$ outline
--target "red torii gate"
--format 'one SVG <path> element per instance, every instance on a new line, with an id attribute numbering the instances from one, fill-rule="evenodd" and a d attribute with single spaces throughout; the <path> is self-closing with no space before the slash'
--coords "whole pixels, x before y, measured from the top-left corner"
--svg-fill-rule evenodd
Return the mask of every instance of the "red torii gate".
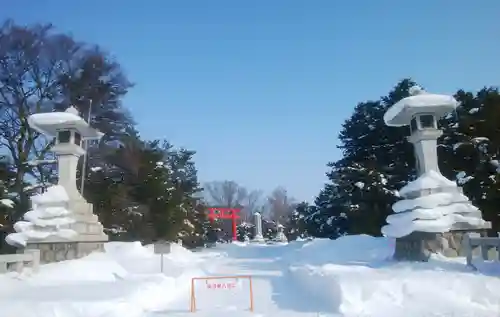
<path id="1" fill-rule="evenodd" d="M 241 210 L 241 208 L 216 207 L 209 207 L 208 209 L 207 207 L 208 213 L 208 217 L 212 223 L 213 223 L 215 219 L 219 218 L 220 219 L 231 219 L 232 221 L 232 240 L 235 241 L 237 240 L 237 228 L 236 219 L 240 219 L 240 216 L 238 214 Z"/>

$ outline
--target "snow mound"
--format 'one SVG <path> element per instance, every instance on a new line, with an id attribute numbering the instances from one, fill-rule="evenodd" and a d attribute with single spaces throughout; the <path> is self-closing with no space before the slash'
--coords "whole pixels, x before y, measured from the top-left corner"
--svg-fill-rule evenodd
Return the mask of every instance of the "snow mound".
<path id="1" fill-rule="evenodd" d="M 0 307 L 2 307 L 2 316 L 35 317 L 89 317 L 93 316 L 112 317 L 141 317 L 150 312 L 163 310 L 180 295 L 187 293 L 192 277 L 206 275 L 199 264 L 205 259 L 177 245 L 172 248 L 172 253 L 164 257 L 163 274 L 161 273 L 160 256 L 155 254 L 151 246 L 143 246 L 138 242 L 111 242 L 105 245 L 105 253 L 94 253 L 81 259 L 49 264 L 41 266 L 39 274 L 32 274 L 27 269 L 23 274 L 11 273 L 0 275 Z"/>
<path id="2" fill-rule="evenodd" d="M 73 230 L 66 227 L 75 222 L 71 216 L 71 212 L 66 208 L 69 198 L 65 189 L 59 185 L 54 185 L 47 188 L 46 192 L 31 197 L 33 208 L 24 214 L 25 221 L 19 221 L 14 224 L 14 228 L 15 232 L 8 235 L 5 240 L 9 245 L 25 247 L 28 241 L 38 241 L 48 239 L 72 239 L 77 233 Z"/>
<path id="3" fill-rule="evenodd" d="M 392 205 L 392 209 L 397 213 L 403 212 L 419 208 L 428 209 L 432 209 L 441 206 L 445 206 L 449 205 L 453 203 L 465 203 L 469 201 L 467 197 L 463 194 L 451 193 L 441 192 L 443 193 L 437 193 L 409 200 L 407 199 L 400 200 Z"/>
<path id="4" fill-rule="evenodd" d="M 435 255 L 428 263 L 397 263 L 388 259 L 393 249 L 393 240 L 386 238 L 376 238 L 368 236 L 347 236 L 334 240 L 314 240 L 305 244 L 301 242 L 302 247 L 297 248 L 287 260 L 290 264 L 289 273 L 303 289 L 330 304 L 332 311 L 346 317 L 455 316 L 494 317 L 500 310 L 500 279 L 476 272 L 472 272 L 466 268 L 464 259 L 449 260 Z"/>
<path id="5" fill-rule="evenodd" d="M 386 220 L 388 224 L 382 227 L 382 231 L 383 235 L 393 237 L 402 237 L 418 231 L 425 232 L 441 233 L 450 231 L 457 224 L 465 224 L 471 227 L 480 228 L 486 228 L 489 224 L 482 219 L 481 213 L 477 207 L 473 206 L 466 196 L 463 195 L 455 183 L 446 178 L 438 172 L 432 170 L 423 174 L 418 178 L 401 189 L 399 194 L 406 198 L 395 203 L 392 207 L 395 213 L 388 216 Z M 432 193 L 415 198 L 408 198 L 409 194 L 413 192 L 438 189 L 442 192 Z"/>
<path id="6" fill-rule="evenodd" d="M 409 183 L 401 189 L 400 188 L 399 193 L 402 197 L 412 192 L 417 191 L 434 189 L 441 188 L 453 187 L 457 187 L 456 183 L 448 179 L 439 173 L 431 169 L 429 172 L 423 174 L 415 180 Z"/>
<path id="7" fill-rule="evenodd" d="M 346 235 L 335 240 L 325 239 L 315 239 L 311 241 L 291 242 L 290 246 L 296 250 L 287 254 L 287 260 L 296 264 L 303 264 L 311 265 L 329 263 L 343 264 L 356 263 L 372 263 L 389 259 L 393 255 L 394 240 L 389 238 L 380 238 L 376 239 L 367 235 Z"/>
<path id="8" fill-rule="evenodd" d="M 12 200 L 8 199 L 0 199 L 0 205 L 6 206 L 8 208 L 14 208 L 14 202 Z"/>

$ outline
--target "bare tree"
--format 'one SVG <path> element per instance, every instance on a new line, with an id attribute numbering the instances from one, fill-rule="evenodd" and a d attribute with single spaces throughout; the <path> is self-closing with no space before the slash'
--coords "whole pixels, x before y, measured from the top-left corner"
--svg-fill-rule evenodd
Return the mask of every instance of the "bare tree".
<path id="1" fill-rule="evenodd" d="M 215 181 L 204 184 L 204 187 L 207 199 L 211 204 L 223 207 L 237 207 L 242 206 L 245 199 L 248 195 L 248 191 L 243 187 L 233 181 Z"/>
<path id="2" fill-rule="evenodd" d="M 242 219 L 249 222 L 254 211 L 260 207 L 262 191 L 256 190 L 249 190 L 234 181 L 215 181 L 204 184 L 205 196 L 209 204 L 226 207 L 242 207 Z"/>
<path id="3" fill-rule="evenodd" d="M 242 216 L 246 222 L 252 222 L 252 215 L 262 207 L 262 196 L 263 192 L 260 190 L 253 190 L 249 192 L 247 196 L 244 200 L 243 207 L 243 214 Z"/>
<path id="4" fill-rule="evenodd" d="M 288 196 L 287 190 L 283 187 L 279 187 L 274 190 L 268 198 L 268 210 L 270 219 L 276 222 L 282 223 L 282 224 L 286 223 L 289 218 L 290 214 L 294 211 L 296 204 L 296 200 L 293 198 Z"/>
<path id="5" fill-rule="evenodd" d="M 71 36 L 55 33 L 51 25 L 20 26 L 8 21 L 0 26 L 0 145 L 12 160 L 17 172 L 13 190 L 18 196 L 21 207 L 27 205 L 28 199 L 25 187 L 28 175 L 43 183 L 53 167 L 47 171 L 39 164 L 30 163 L 51 160 L 49 151 L 53 141 L 46 139 L 28 126 L 27 117 L 33 113 L 63 110 L 72 104 L 87 118 L 91 99 L 93 103 L 92 111 L 93 123 L 106 134 L 123 130 L 126 114 L 120 110 L 120 99 L 131 85 L 120 70 L 119 65 L 97 48 L 74 41 Z"/>

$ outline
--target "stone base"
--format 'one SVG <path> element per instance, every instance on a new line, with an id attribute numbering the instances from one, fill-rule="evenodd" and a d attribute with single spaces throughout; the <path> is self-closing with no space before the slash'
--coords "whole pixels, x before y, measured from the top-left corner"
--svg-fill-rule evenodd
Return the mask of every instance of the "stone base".
<path id="1" fill-rule="evenodd" d="M 265 240 L 263 236 L 262 235 L 258 235 L 254 237 L 251 241 L 251 243 L 265 243 Z"/>
<path id="2" fill-rule="evenodd" d="M 420 261 L 418 262 L 428 261 L 429 258 L 432 252 L 425 245 L 436 239 L 436 234 L 431 233 L 419 232 L 414 232 L 409 235 L 401 238 L 397 238 L 395 246 L 394 259 L 398 261 Z"/>
<path id="3" fill-rule="evenodd" d="M 479 229 L 477 230 L 460 230 L 444 233 L 437 233 L 415 232 L 405 237 L 396 239 L 396 244 L 394 256 L 394 259 L 400 261 L 427 261 L 432 253 L 440 253 L 447 257 L 466 256 L 462 243 L 463 238 L 466 233 L 475 232 L 483 234 L 485 230 Z"/>
<path id="4" fill-rule="evenodd" d="M 104 252 L 104 243 L 107 241 L 77 242 L 72 241 L 70 242 L 50 242 L 28 243 L 25 249 L 36 249 L 40 250 L 40 262 L 43 264 L 75 259 L 84 257 L 95 251 L 100 252 Z M 17 252 L 23 253 L 24 249 Z"/>

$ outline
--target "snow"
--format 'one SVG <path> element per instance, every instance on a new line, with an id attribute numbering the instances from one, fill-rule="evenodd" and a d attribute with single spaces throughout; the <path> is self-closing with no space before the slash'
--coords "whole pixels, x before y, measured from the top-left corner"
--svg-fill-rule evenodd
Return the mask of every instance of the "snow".
<path id="1" fill-rule="evenodd" d="M 0 199 L 0 205 L 1 205 L 5 206 L 9 208 L 13 208 L 14 206 L 14 202 L 12 200 L 8 199 Z"/>
<path id="2" fill-rule="evenodd" d="M 393 237 L 397 238 L 406 236 L 414 232 L 425 232 L 438 233 L 449 232 L 456 223 L 466 223 L 474 226 L 483 227 L 487 222 L 480 218 L 466 216 L 453 213 L 463 211 L 455 206 L 448 206 L 433 210 L 417 210 L 407 214 L 389 215 L 387 219 L 388 225 L 382 227 L 382 232 L 384 236 Z M 408 217 L 397 217 L 395 216 L 408 215 Z M 425 216 L 419 219 L 419 215 L 423 215 Z M 395 218 L 390 218 L 392 216 Z"/>
<path id="3" fill-rule="evenodd" d="M 44 160 L 34 159 L 36 160 L 31 160 L 26 162 L 27 165 L 30 166 L 36 166 L 46 164 L 53 164 L 57 163 L 57 160 L 55 159 L 48 159 Z"/>
<path id="4" fill-rule="evenodd" d="M 70 224 L 74 223 L 74 220 L 71 216 L 71 212 L 65 208 L 69 198 L 63 186 L 58 185 L 54 185 L 47 188 L 46 192 L 32 196 L 31 199 L 33 208 L 24 214 L 24 221 L 19 221 L 14 224 L 14 228 L 15 232 L 8 235 L 5 240 L 9 244 L 15 246 L 26 246 L 28 241 L 37 241 L 49 238 L 60 238 L 65 240 L 70 239 L 77 234 L 74 230 L 67 228 Z"/>
<path id="5" fill-rule="evenodd" d="M 488 142 L 490 141 L 489 138 L 485 137 L 474 137 L 476 138 L 472 138 L 472 142 L 477 143 Z"/>
<path id="6" fill-rule="evenodd" d="M 106 253 L 95 253 L 82 259 L 43 265 L 39 273 L 34 274 L 26 270 L 20 275 L 13 273 L 0 275 L 0 307 L 2 307 L 2 316 L 37 317 L 133 317 L 145 316 L 144 312 L 164 309 L 177 296 L 188 292 L 190 277 L 202 274 L 198 265 L 204 258 L 200 256 L 196 257 L 191 252 L 174 245 L 172 253 L 164 257 L 163 270 L 165 274 L 160 274 L 160 257 L 154 254 L 152 246 L 143 247 L 140 243 L 124 243 L 112 242 L 105 245 Z"/>
<path id="7" fill-rule="evenodd" d="M 500 173 L 500 164 L 498 160 L 492 160 L 491 159 L 490 164 L 496 168 L 496 172 L 499 173 Z"/>
<path id="8" fill-rule="evenodd" d="M 423 220 L 429 220 L 438 219 L 451 214 L 455 213 L 462 214 L 472 212 L 478 212 L 479 209 L 468 203 L 459 203 L 452 206 L 448 205 L 444 206 L 438 206 L 431 208 L 417 208 L 410 211 L 412 212 L 402 212 L 394 214 L 389 215 L 386 219 L 388 223 L 393 224 L 416 220 L 418 219 Z M 425 197 L 429 200 L 433 200 L 433 197 Z"/>
<path id="9" fill-rule="evenodd" d="M 397 201 L 392 207 L 393 211 L 397 213 L 418 208 L 432 209 L 440 206 L 444 206 L 449 205 L 453 203 L 460 203 L 467 202 L 468 198 L 463 194 L 445 193 L 436 193 L 431 195 L 414 199 Z"/>
<path id="10" fill-rule="evenodd" d="M 470 181 L 474 179 L 474 176 L 467 176 L 466 172 L 462 171 L 458 173 L 457 173 L 456 177 L 458 185 L 463 185 Z"/>
<path id="11" fill-rule="evenodd" d="M 433 193 L 412 199 L 405 199 L 397 202 L 392 206 L 395 214 L 389 215 L 386 220 L 388 224 L 382 227 L 382 235 L 397 238 L 405 236 L 417 231 L 424 232 L 441 233 L 450 231 L 456 223 L 462 223 L 477 227 L 485 227 L 488 223 L 482 219 L 480 210 L 472 205 L 467 198 L 458 189 L 456 183 L 449 180 L 436 171 L 431 170 L 408 184 L 400 190 L 400 194 L 404 196 L 410 193 L 423 190 L 448 188 L 448 192 L 443 192 Z"/>
<path id="12" fill-rule="evenodd" d="M 398 102 L 388 109 L 384 115 L 384 122 L 389 126 L 402 126 L 409 125 L 412 118 L 417 114 L 433 113 L 438 118 L 443 116 L 454 110 L 458 105 L 458 103 L 453 96 L 445 95 L 432 94 L 425 92 L 422 88 L 415 86 L 410 88 L 410 97 L 405 98 Z"/>
<path id="13" fill-rule="evenodd" d="M 53 125 L 72 124 L 75 122 L 84 121 L 80 116 L 71 112 L 50 112 L 48 113 L 38 113 L 30 116 L 28 120 L 30 124 L 35 130 L 37 126 Z M 42 131 L 38 131 L 42 133 Z"/>
<path id="14" fill-rule="evenodd" d="M 466 267 L 464 258 L 447 259 L 436 254 L 426 263 L 395 262 L 390 259 L 394 248 L 394 239 L 359 236 L 343 236 L 337 240 L 319 239 L 292 242 L 288 244 L 267 245 L 247 243 L 222 244 L 212 249 L 205 249 L 200 252 L 191 252 L 177 245 L 173 245 L 172 253 L 165 256 L 161 274 L 159 256 L 154 254 L 152 246 L 143 246 L 137 242 L 112 242 L 105 245 L 106 253 L 94 253 L 82 259 L 44 265 L 37 275 L 26 270 L 22 274 L 12 273 L 0 275 L 0 304 L 2 316 L 33 317 L 151 317 L 199 316 L 244 317 L 248 316 L 277 317 L 399 317 L 456 316 L 495 317 L 500 309 L 500 263 L 488 263 L 478 266 L 479 271 L 473 271 Z M 204 281 L 197 281 L 195 287 L 197 313 L 189 313 L 191 277 L 248 275 L 252 276 L 254 313 L 248 311 L 250 299 L 248 279 L 213 280 L 214 283 L 230 283 L 235 288 L 214 288 Z"/>
<path id="15" fill-rule="evenodd" d="M 446 178 L 438 172 L 434 171 L 435 170 L 431 170 L 423 174 L 414 181 L 410 182 L 400 190 L 399 189 L 399 194 L 402 196 L 412 192 L 424 190 L 435 189 L 445 187 L 457 187 L 456 183 Z"/>
<path id="16" fill-rule="evenodd" d="M 357 188 L 362 189 L 364 188 L 365 184 L 362 182 L 359 181 L 354 184 Z"/>
<path id="17" fill-rule="evenodd" d="M 88 139 L 97 139 L 102 138 L 103 134 L 92 128 L 89 125 L 83 118 L 78 115 L 78 111 L 74 107 L 70 107 L 64 112 L 57 112 L 39 113 L 33 114 L 28 117 L 28 123 L 33 129 L 42 134 L 54 137 L 61 128 L 70 128 L 78 130 L 82 137 Z"/>
<path id="18" fill-rule="evenodd" d="M 398 263 L 388 260 L 392 253 L 394 241 L 386 238 L 375 238 L 367 236 L 347 236 L 336 240 L 316 240 L 305 244 L 289 260 L 292 265 L 290 269 L 293 277 L 304 289 L 313 293 L 331 306 L 331 310 L 342 316 L 385 317 L 419 317 L 436 316 L 485 317 L 496 316 L 500 310 L 500 296 L 497 290 L 500 286 L 499 269 L 496 274 L 488 270 L 481 272 L 473 272 L 466 268 L 464 258 L 450 260 L 438 255 L 433 256 L 428 263 Z M 500 268 L 499 262 L 496 267 Z"/>

